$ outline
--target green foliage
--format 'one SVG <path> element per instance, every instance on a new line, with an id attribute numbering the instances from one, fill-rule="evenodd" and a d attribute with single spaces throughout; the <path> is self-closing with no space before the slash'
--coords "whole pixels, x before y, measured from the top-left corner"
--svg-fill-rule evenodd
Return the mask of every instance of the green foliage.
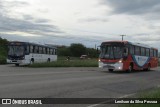
<path id="1" fill-rule="evenodd" d="M 2 46 L 1 44 L 0 49 L 0 56 L 7 56 L 7 47 L 6 46 Z"/>
<path id="2" fill-rule="evenodd" d="M 69 48 L 70 47 L 59 47 L 58 50 L 58 56 L 71 56 L 71 52 Z"/>
<path id="3" fill-rule="evenodd" d="M 32 67 L 98 67 L 98 63 L 97 59 L 82 60 L 78 59 L 80 60 L 69 60 L 71 61 L 63 60 L 59 60 L 54 62 L 46 63 L 36 63 L 29 66 Z"/>
<path id="4" fill-rule="evenodd" d="M 97 58 L 98 57 L 98 53 L 96 49 L 92 48 L 87 48 L 86 51 L 88 52 L 86 52 L 89 57 L 92 58 Z"/>
<path id="5" fill-rule="evenodd" d="M 1 56 L 0 54 L 0 64 L 6 64 L 6 57 L 5 56 Z"/>
<path id="6" fill-rule="evenodd" d="M 70 50 L 72 54 L 72 56 L 79 57 L 84 54 L 86 54 L 86 47 L 82 44 L 80 44 L 72 43 L 70 47 Z"/>
<path id="7" fill-rule="evenodd" d="M 7 45 L 8 43 L 7 39 L 2 39 L 0 36 L 0 45 Z"/>
<path id="8" fill-rule="evenodd" d="M 65 56 L 80 57 L 82 55 L 87 55 L 91 58 L 97 58 L 98 56 L 97 50 L 93 48 L 86 48 L 83 44 L 79 44 L 73 43 L 74 44 L 70 44 L 72 45 L 68 47 L 59 47 L 58 50 L 58 56 Z"/>
<path id="9" fill-rule="evenodd" d="M 8 41 L 6 39 L 2 39 L 0 36 L 0 64 L 5 64 L 6 62 L 7 52 L 8 48 L 7 47 Z"/>

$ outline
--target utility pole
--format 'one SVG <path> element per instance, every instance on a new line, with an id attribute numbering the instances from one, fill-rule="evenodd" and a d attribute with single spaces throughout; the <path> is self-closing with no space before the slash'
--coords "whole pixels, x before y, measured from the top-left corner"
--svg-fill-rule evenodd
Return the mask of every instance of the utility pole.
<path id="1" fill-rule="evenodd" d="M 97 47 L 95 43 L 95 45 L 95 50 Z"/>
<path id="2" fill-rule="evenodd" d="M 125 35 L 119 35 L 122 36 L 122 42 L 123 40 L 123 36 L 127 36 Z"/>

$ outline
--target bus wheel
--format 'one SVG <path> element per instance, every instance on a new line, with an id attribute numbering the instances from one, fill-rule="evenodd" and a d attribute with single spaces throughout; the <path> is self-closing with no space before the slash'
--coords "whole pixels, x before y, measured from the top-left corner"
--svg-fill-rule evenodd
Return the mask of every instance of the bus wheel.
<path id="1" fill-rule="evenodd" d="M 15 66 L 19 66 L 19 64 L 15 64 Z"/>
<path id="2" fill-rule="evenodd" d="M 128 72 L 132 72 L 133 70 L 133 65 L 131 63 L 128 69 Z"/>
<path id="3" fill-rule="evenodd" d="M 114 69 L 109 69 L 109 72 L 112 72 L 113 70 Z"/>
<path id="4" fill-rule="evenodd" d="M 47 62 L 50 62 L 50 58 L 48 58 Z"/>
<path id="5" fill-rule="evenodd" d="M 33 64 L 34 63 L 34 59 L 31 59 L 30 64 Z"/>
<path id="6" fill-rule="evenodd" d="M 150 71 L 150 64 L 148 64 L 147 72 L 148 71 Z"/>

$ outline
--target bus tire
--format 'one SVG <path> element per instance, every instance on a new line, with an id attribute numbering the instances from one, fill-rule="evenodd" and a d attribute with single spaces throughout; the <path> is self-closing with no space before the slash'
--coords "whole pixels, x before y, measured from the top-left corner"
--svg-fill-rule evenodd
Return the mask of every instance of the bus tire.
<path id="1" fill-rule="evenodd" d="M 133 71 L 133 63 L 131 63 L 129 67 L 127 72 L 129 72 L 129 73 Z"/>
<path id="2" fill-rule="evenodd" d="M 30 62 L 30 64 L 33 64 L 34 63 L 34 59 L 32 58 Z"/>
<path id="3" fill-rule="evenodd" d="M 151 69 L 151 67 L 149 63 L 148 66 L 147 71 L 150 71 Z"/>
<path id="4" fill-rule="evenodd" d="M 50 62 L 50 58 L 48 58 L 47 62 Z"/>
<path id="5" fill-rule="evenodd" d="M 15 66 L 19 66 L 19 64 L 15 64 Z"/>
<path id="6" fill-rule="evenodd" d="M 110 73 L 111 71 L 112 73 L 113 69 L 108 69 Z"/>

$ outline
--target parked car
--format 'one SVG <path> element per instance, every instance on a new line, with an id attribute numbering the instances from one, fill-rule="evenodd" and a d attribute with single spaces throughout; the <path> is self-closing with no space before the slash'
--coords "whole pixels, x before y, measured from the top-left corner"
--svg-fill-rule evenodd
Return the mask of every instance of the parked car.
<path id="1" fill-rule="evenodd" d="M 86 55 L 82 55 L 81 54 L 80 59 L 88 59 L 90 58 Z"/>

